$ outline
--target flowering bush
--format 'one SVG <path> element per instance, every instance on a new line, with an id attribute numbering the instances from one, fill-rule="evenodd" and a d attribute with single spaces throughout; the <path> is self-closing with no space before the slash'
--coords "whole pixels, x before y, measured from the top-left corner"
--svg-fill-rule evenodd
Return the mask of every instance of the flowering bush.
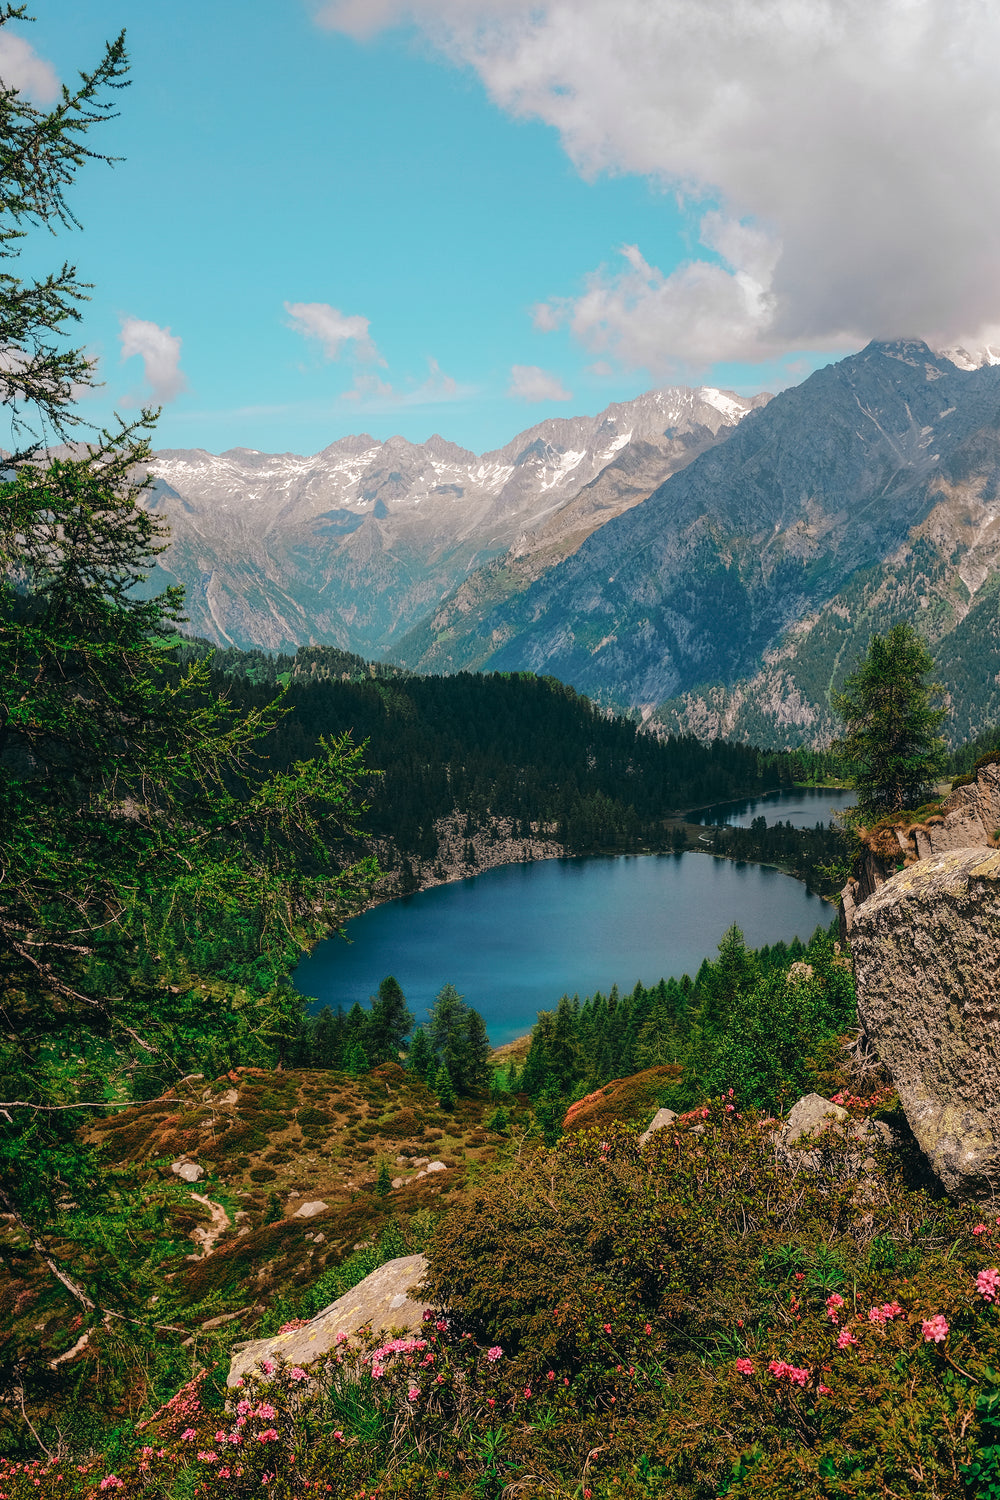
<path id="1" fill-rule="evenodd" d="M 0 1500 L 52 1494 L 70 1500 L 235 1500 L 254 1494 L 293 1500 L 329 1495 L 348 1500 L 448 1500 L 518 1491 L 636 1500 L 786 1499 L 873 1500 L 913 1495 L 992 1500 L 1000 1473 L 1000 1397 L 990 1372 L 1000 1368 L 1000 1225 L 875 1170 L 858 1192 L 848 1139 L 832 1133 L 816 1169 L 804 1175 L 775 1151 L 772 1130 L 725 1095 L 640 1148 L 634 1131 L 612 1126 L 574 1136 L 479 1183 L 476 1197 L 443 1220 L 430 1251 L 435 1310 L 416 1334 L 339 1342 L 324 1365 L 270 1367 L 219 1404 L 203 1376 L 191 1381 L 104 1460 L 54 1460 L 0 1468 Z"/>

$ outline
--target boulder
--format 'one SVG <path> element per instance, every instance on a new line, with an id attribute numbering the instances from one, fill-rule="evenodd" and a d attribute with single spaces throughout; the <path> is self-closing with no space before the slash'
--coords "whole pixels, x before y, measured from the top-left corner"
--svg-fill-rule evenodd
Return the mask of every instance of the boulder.
<path id="1" fill-rule="evenodd" d="M 676 1112 L 666 1108 L 660 1108 L 654 1116 L 650 1124 L 644 1132 L 640 1135 L 639 1140 L 640 1145 L 646 1143 L 654 1134 L 672 1124 L 677 1118 Z"/>
<path id="2" fill-rule="evenodd" d="M 1000 852 L 989 852 L 981 846 L 940 854 L 899 871 L 855 911 L 852 939 L 859 1019 L 891 1075 L 916 1141 L 947 1192 L 977 1197 L 987 1196 L 1000 1186 Z"/>
<path id="3" fill-rule="evenodd" d="M 781 1129 L 779 1138 L 782 1145 L 789 1146 L 797 1144 L 805 1138 L 813 1139 L 832 1124 L 845 1122 L 849 1117 L 846 1110 L 822 1096 L 813 1093 L 799 1099 L 791 1110 Z"/>
<path id="4" fill-rule="evenodd" d="M 386 1263 L 302 1327 L 236 1347 L 233 1352 L 227 1384 L 231 1389 L 247 1374 L 259 1369 L 264 1361 L 282 1359 L 290 1365 L 306 1367 L 334 1349 L 339 1334 L 346 1334 L 350 1341 L 365 1327 L 377 1335 L 392 1330 L 416 1334 L 424 1325 L 425 1302 L 412 1300 L 410 1293 L 418 1288 L 428 1269 L 428 1263 L 422 1254 L 398 1258 Z"/>

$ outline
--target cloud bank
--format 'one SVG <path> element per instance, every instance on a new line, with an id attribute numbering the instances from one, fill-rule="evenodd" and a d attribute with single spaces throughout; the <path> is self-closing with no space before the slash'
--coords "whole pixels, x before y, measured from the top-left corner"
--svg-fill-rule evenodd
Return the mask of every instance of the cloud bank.
<path id="1" fill-rule="evenodd" d="M 511 369 L 511 379 L 507 394 L 511 398 L 531 402 L 549 401 L 562 402 L 572 399 L 572 393 L 565 389 L 560 379 L 555 375 L 537 366 L 529 365 L 513 365 Z"/>
<path id="2" fill-rule="evenodd" d="M 442 371 L 434 358 L 428 358 L 428 375 L 419 383 L 411 382 L 402 389 L 371 374 L 357 374 L 351 389 L 341 393 L 341 400 L 356 402 L 360 411 L 381 412 L 413 406 L 433 406 L 461 400 L 472 393 L 469 388 L 461 385 L 451 376 Z"/>
<path id="3" fill-rule="evenodd" d="M 180 368 L 181 338 L 171 334 L 169 327 L 161 327 L 154 322 L 131 317 L 122 318 L 120 338 L 122 362 L 137 355 L 142 359 L 145 379 L 149 394 L 156 403 L 163 404 L 170 402 L 187 389 L 187 380 Z"/>
<path id="4" fill-rule="evenodd" d="M 453 60 L 477 71 L 494 102 L 515 116 L 538 118 L 554 127 L 579 171 L 642 173 L 677 194 L 693 214 L 702 246 L 686 265 L 661 271 L 635 247 L 626 247 L 624 266 L 593 270 L 582 294 L 535 314 L 543 326 L 569 325 L 587 346 L 654 370 L 721 359 L 763 359 L 791 349 L 852 347 L 868 338 L 918 334 L 935 344 L 995 340 L 1000 311 L 996 247 L 1000 239 L 1000 8 L 991 0 L 326 0 L 315 10 L 320 23 L 361 37 L 393 25 L 415 25 Z"/>

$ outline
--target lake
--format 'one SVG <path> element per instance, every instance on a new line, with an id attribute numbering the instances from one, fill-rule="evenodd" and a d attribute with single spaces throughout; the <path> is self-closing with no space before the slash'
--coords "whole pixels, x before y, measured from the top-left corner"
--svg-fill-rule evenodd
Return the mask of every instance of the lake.
<path id="1" fill-rule="evenodd" d="M 622 990 L 697 971 L 704 957 L 713 957 L 724 931 L 735 921 L 751 946 L 808 936 L 833 919 L 834 910 L 795 879 L 776 870 L 690 853 L 562 859 L 502 867 L 383 904 L 347 923 L 351 946 L 336 938 L 322 942 L 299 966 L 293 979 L 302 993 L 332 1007 L 366 1004 L 384 976 L 395 975 L 417 1017 L 422 1019 L 441 987 L 450 981 L 485 1020 L 491 1041 L 497 1046 L 531 1030 L 539 1010 L 554 1008 L 563 993 L 587 995 L 617 983 Z"/>
<path id="2" fill-rule="evenodd" d="M 819 787 L 773 792 L 742 800 L 716 804 L 687 814 L 688 821 L 707 825 L 749 827 L 755 817 L 765 816 L 768 825 L 786 821 L 798 828 L 813 828 L 817 822 L 825 824 L 829 822 L 833 814 L 855 805 L 857 793 L 853 790 Z"/>

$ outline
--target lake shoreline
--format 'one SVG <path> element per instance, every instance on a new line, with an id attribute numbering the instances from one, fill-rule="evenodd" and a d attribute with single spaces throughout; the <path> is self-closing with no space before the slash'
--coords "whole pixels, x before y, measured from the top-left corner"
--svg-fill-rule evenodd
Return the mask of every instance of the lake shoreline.
<path id="1" fill-rule="evenodd" d="M 377 840 L 373 851 L 399 861 L 401 868 L 388 870 L 381 878 L 376 895 L 353 915 L 360 915 L 384 904 L 440 886 L 471 878 L 490 869 L 554 859 L 574 859 L 641 856 L 696 852 L 735 863 L 754 864 L 790 875 L 810 887 L 800 874 L 779 862 L 738 858 L 704 846 L 702 830 L 709 825 L 688 822 L 690 816 L 720 804 L 710 803 L 675 811 L 665 820 L 663 842 L 632 850 L 612 848 L 571 851 L 551 837 L 555 824 L 543 829 L 534 823 L 530 839 L 514 835 L 511 819 L 495 818 L 487 827 L 465 835 L 465 815 L 453 814 L 437 820 L 434 826 L 439 842 L 439 853 L 431 860 L 421 861 L 413 857 L 403 858 L 394 847 Z M 772 796 L 787 791 L 851 790 L 836 783 L 794 783 L 792 787 L 775 787 L 727 800 L 734 802 Z M 675 829 L 685 830 L 685 844 L 675 848 L 672 837 Z M 816 891 L 812 892 L 835 908 L 836 900 Z M 476 856 L 471 862 L 466 857 L 470 845 Z"/>

